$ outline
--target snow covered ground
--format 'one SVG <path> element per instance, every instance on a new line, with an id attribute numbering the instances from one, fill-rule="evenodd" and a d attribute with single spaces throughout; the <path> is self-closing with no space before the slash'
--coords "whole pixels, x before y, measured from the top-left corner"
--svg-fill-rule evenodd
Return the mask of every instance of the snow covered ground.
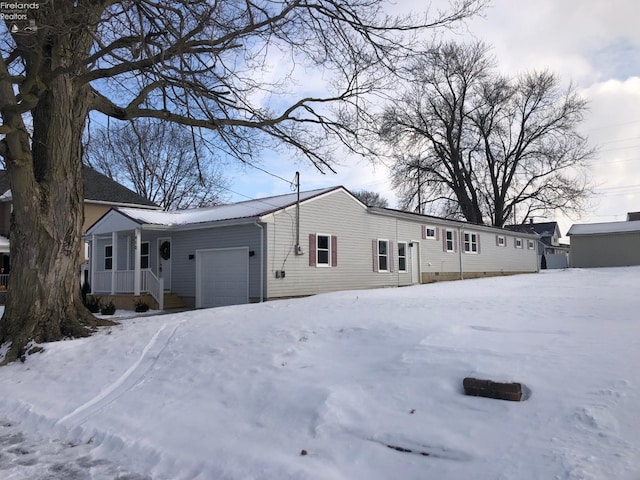
<path id="1" fill-rule="evenodd" d="M 340 292 L 301 299 L 129 319 L 92 337 L 46 345 L 45 352 L 29 357 L 25 363 L 0 368 L 0 479 L 323 479 L 605 479 L 640 480 L 640 268 L 629 268 L 551 271 L 533 275 L 463 281 L 394 289 Z M 526 387 L 526 401 L 512 402 L 463 396 L 462 381 L 465 376 L 522 382 Z"/>

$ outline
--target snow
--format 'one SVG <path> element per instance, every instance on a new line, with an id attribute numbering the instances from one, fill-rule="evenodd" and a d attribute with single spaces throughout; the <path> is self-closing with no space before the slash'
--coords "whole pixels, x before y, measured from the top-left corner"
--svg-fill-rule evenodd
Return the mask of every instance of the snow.
<path id="1" fill-rule="evenodd" d="M 91 337 L 45 345 L 45 352 L 30 356 L 27 361 L 0 368 L 0 464 L 0 477 L 7 479 L 55 478 L 78 479 L 392 479 L 639 479 L 640 473 L 640 324 L 636 315 L 640 307 L 640 267 L 549 271 L 539 274 L 451 282 L 402 288 L 341 292 L 300 299 L 133 318 L 121 314 L 119 325 L 105 329 Z M 524 383 L 525 401 L 510 402 L 463 395 L 462 380 L 466 376 Z"/>
<path id="2" fill-rule="evenodd" d="M 267 213 L 287 207 L 295 203 L 297 199 L 297 193 L 276 196 L 217 206 L 174 211 L 164 212 L 134 208 L 118 208 L 117 210 L 134 220 L 142 224 L 173 226 L 197 224 L 211 222 L 243 218 L 258 217 Z M 326 193 L 340 187 L 333 187 L 303 192 L 299 192 L 301 201 Z"/>
<path id="3" fill-rule="evenodd" d="M 640 221 L 620 221 L 618 222 L 609 222 L 586 224 L 574 224 L 572 226 L 567 234 L 568 236 L 575 235 L 607 234 L 612 233 L 619 233 L 640 232 Z"/>

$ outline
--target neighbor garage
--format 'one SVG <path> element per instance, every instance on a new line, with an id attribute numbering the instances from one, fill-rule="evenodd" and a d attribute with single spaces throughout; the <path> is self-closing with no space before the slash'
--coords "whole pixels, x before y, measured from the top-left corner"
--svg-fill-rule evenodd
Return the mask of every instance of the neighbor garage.
<path id="1" fill-rule="evenodd" d="M 596 223 L 592 224 L 574 224 L 567 234 L 571 238 L 570 257 L 572 267 L 606 267 L 640 265 L 640 221 L 627 221 L 623 222 Z"/>

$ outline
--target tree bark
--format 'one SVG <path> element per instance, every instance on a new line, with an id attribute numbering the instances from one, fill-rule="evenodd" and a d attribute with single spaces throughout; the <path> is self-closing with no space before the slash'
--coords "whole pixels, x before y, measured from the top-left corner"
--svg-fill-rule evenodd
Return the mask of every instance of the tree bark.
<path id="1" fill-rule="evenodd" d="M 4 314 L 0 323 L 0 344 L 11 342 L 4 364 L 23 357 L 31 342 L 41 343 L 59 340 L 65 337 L 87 336 L 97 321 L 84 306 L 81 300 L 79 273 L 83 218 L 83 187 L 81 173 L 81 146 L 82 134 L 90 103 L 88 86 L 76 85 L 71 74 L 60 74 L 51 78 L 32 111 L 33 125 L 32 146 L 20 115 L 15 115 L 9 123 L 12 128 L 6 139 L 6 155 L 13 206 L 10 236 L 11 263 L 21 267 L 12 269 Z M 50 58 L 55 62 L 57 52 L 53 48 Z M 50 71 L 51 64 L 43 68 Z M 60 52 L 69 50 L 61 47 Z"/>

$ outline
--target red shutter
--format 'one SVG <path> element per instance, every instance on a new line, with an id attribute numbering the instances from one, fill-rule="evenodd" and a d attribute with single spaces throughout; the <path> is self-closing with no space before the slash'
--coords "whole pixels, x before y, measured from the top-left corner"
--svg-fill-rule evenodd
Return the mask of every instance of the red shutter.
<path id="1" fill-rule="evenodd" d="M 395 254 L 394 249 L 394 245 L 393 241 L 389 241 L 388 244 L 388 255 L 389 271 L 392 272 L 394 271 L 394 260 Z"/>
<path id="2" fill-rule="evenodd" d="M 426 239 L 426 233 L 427 227 L 424 225 L 423 224 L 421 228 L 422 232 L 422 239 Z"/>
<path id="3" fill-rule="evenodd" d="M 316 235 L 314 234 L 309 234 L 309 266 L 316 266 L 317 259 L 316 252 Z"/>
<path id="4" fill-rule="evenodd" d="M 372 253 L 373 265 L 373 269 L 374 273 L 379 271 L 378 264 L 378 257 L 377 240 L 373 240 L 372 243 Z"/>
<path id="5" fill-rule="evenodd" d="M 332 268 L 337 266 L 337 237 L 335 236 L 331 236 L 331 264 Z"/>

